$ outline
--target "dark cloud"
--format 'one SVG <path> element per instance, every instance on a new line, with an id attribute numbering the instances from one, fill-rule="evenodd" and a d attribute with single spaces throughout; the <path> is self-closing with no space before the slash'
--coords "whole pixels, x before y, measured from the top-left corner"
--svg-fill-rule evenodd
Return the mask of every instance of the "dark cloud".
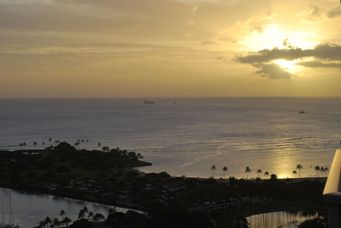
<path id="1" fill-rule="evenodd" d="M 265 64 L 260 64 L 256 66 L 260 69 L 256 72 L 259 74 L 265 77 L 268 77 L 272 79 L 288 79 L 294 76 L 294 75 L 286 71 L 277 64 L 275 63 L 263 63 Z"/>
<path id="2" fill-rule="evenodd" d="M 271 78 L 290 78 L 292 75 L 287 72 L 288 74 L 283 73 L 284 70 L 280 67 L 281 71 L 274 66 L 279 66 L 271 61 L 281 59 L 289 60 L 293 60 L 302 59 L 307 57 L 311 57 L 319 61 L 314 61 L 302 62 L 298 64 L 308 67 L 322 67 L 337 68 L 341 68 L 341 46 L 333 44 L 325 44 L 317 46 L 313 49 L 309 49 L 305 50 L 300 48 L 296 48 L 291 46 L 281 49 L 278 48 L 262 50 L 245 56 L 238 56 L 236 61 L 243 63 L 250 64 L 254 66 L 259 69 L 258 73 L 265 75 Z"/>
<path id="3" fill-rule="evenodd" d="M 330 60 L 341 60 L 341 46 L 336 45 L 332 44 L 323 44 L 325 45 L 320 45 L 313 49 L 304 50 L 300 48 L 279 49 L 279 48 L 260 50 L 262 51 L 245 56 L 241 56 L 237 58 L 238 61 L 244 63 L 251 63 L 249 64 L 267 62 L 277 59 L 282 59 L 291 60 L 298 59 L 306 57 L 314 57 L 319 59 Z"/>
<path id="4" fill-rule="evenodd" d="M 341 62 L 331 62 L 327 63 L 329 62 L 315 61 L 304 61 L 306 62 L 302 62 L 298 63 L 299 65 L 307 67 L 316 68 L 337 68 L 341 69 Z"/>

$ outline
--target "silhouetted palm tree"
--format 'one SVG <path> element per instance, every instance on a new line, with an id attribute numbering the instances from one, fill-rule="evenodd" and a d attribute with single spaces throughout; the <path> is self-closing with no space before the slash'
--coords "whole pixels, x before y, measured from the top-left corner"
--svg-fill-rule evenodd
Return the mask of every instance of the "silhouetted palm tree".
<path id="1" fill-rule="evenodd" d="M 69 228 L 69 224 L 73 221 L 69 218 L 67 217 L 64 217 L 63 221 L 62 219 L 62 224 L 65 224 L 67 228 L 68 226 Z"/>
<path id="2" fill-rule="evenodd" d="M 267 171 L 265 171 L 264 174 L 264 176 L 269 176 L 269 172 Z"/>
<path id="3" fill-rule="evenodd" d="M 46 225 L 44 221 L 43 220 L 39 222 L 38 227 L 40 228 L 44 228 Z"/>
<path id="4" fill-rule="evenodd" d="M 228 169 L 225 165 L 222 170 L 223 170 L 224 175 L 224 179 L 225 179 L 226 171 L 227 173 Z"/>
<path id="5" fill-rule="evenodd" d="M 325 168 L 326 167 L 321 166 L 319 170 L 319 174 L 320 176 L 324 176 Z"/>
<path id="6" fill-rule="evenodd" d="M 249 174 L 251 171 L 250 167 L 248 165 L 245 169 L 245 173 L 247 174 L 247 180 L 249 176 Z"/>
<path id="7" fill-rule="evenodd" d="M 320 168 L 320 166 L 315 166 L 315 169 L 314 167 L 316 174 L 316 176 L 319 176 L 320 170 L 322 170 L 323 167 Z"/>
<path id="8" fill-rule="evenodd" d="M 328 174 L 328 168 L 326 167 L 320 167 L 320 171 L 322 176 L 327 176 Z"/>
<path id="9" fill-rule="evenodd" d="M 262 172 L 261 168 L 260 170 L 259 168 L 257 171 L 257 176 L 259 176 Z"/>
<path id="10" fill-rule="evenodd" d="M 143 159 L 144 157 L 139 153 L 137 153 L 138 160 L 139 159 Z"/>
<path id="11" fill-rule="evenodd" d="M 52 222 L 50 217 L 46 217 L 44 220 L 45 224 L 48 225 L 52 223 Z"/>
<path id="12" fill-rule="evenodd" d="M 277 180 L 277 175 L 275 174 L 271 174 L 270 179 L 273 180 Z"/>
<path id="13" fill-rule="evenodd" d="M 65 215 L 65 211 L 63 210 L 60 211 L 60 216 L 64 217 Z"/>
<path id="14" fill-rule="evenodd" d="M 327 176 L 329 171 L 328 167 L 325 167 L 324 172 L 325 170 L 326 174 Z"/>
<path id="15" fill-rule="evenodd" d="M 102 149 L 103 152 L 109 152 L 110 150 L 111 149 L 107 146 L 104 146 Z"/>
<path id="16" fill-rule="evenodd" d="M 216 169 L 216 166 L 214 165 L 211 166 L 212 174 L 213 179 L 214 177 L 214 173 Z"/>
<path id="17" fill-rule="evenodd" d="M 297 174 L 297 171 L 295 170 L 292 171 L 294 178 Z"/>
<path id="18" fill-rule="evenodd" d="M 54 227 L 58 227 L 60 224 L 60 222 L 58 218 L 54 218 L 53 223 Z"/>
<path id="19" fill-rule="evenodd" d="M 93 212 L 90 211 L 88 214 L 88 220 L 91 221 L 93 220 L 93 215 L 94 217 Z"/>
<path id="20" fill-rule="evenodd" d="M 303 166 L 300 164 L 299 163 L 296 167 L 298 171 L 299 177 L 300 179 L 301 175 L 300 176 L 301 169 L 303 169 Z"/>
<path id="21" fill-rule="evenodd" d="M 87 208 L 86 207 L 82 208 L 79 212 L 78 217 L 78 219 L 86 218 L 85 217 L 87 213 Z"/>

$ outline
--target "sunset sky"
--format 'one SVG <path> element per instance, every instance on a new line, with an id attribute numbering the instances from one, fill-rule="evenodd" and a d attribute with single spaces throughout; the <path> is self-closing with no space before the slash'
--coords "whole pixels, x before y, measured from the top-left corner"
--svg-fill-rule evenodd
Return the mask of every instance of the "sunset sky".
<path id="1" fill-rule="evenodd" d="M 341 96 L 341 6 L 339 0 L 190 0 L 0 0 L 0 97 L 185 97 L 296 96 Z"/>

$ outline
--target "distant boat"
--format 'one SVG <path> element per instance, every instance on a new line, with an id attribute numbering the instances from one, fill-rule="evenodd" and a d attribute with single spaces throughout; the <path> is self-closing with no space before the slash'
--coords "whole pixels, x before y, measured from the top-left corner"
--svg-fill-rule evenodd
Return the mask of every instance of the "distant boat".
<path id="1" fill-rule="evenodd" d="M 298 113 L 303 114 L 306 112 L 302 110 Z"/>
<path id="2" fill-rule="evenodd" d="M 154 101 L 146 100 L 145 99 L 144 104 L 154 104 L 155 102 Z"/>

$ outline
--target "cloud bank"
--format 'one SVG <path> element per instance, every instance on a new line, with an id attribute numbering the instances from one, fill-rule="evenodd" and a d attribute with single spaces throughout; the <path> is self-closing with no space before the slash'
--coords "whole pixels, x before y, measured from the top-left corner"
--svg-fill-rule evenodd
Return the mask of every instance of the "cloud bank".
<path id="1" fill-rule="evenodd" d="M 332 68 L 337 68 L 341 69 L 341 46 L 334 44 L 321 44 L 312 49 L 303 49 L 295 47 L 288 47 L 280 49 L 279 48 L 269 49 L 262 50 L 255 53 L 251 53 L 247 55 L 237 57 L 236 60 L 241 63 L 250 64 L 258 69 L 257 73 L 267 77 L 275 79 L 280 78 L 291 78 L 293 75 L 288 72 L 284 70 L 279 66 L 272 61 L 280 59 L 289 60 L 300 60 L 298 64 L 302 66 L 313 68 L 321 67 Z"/>

